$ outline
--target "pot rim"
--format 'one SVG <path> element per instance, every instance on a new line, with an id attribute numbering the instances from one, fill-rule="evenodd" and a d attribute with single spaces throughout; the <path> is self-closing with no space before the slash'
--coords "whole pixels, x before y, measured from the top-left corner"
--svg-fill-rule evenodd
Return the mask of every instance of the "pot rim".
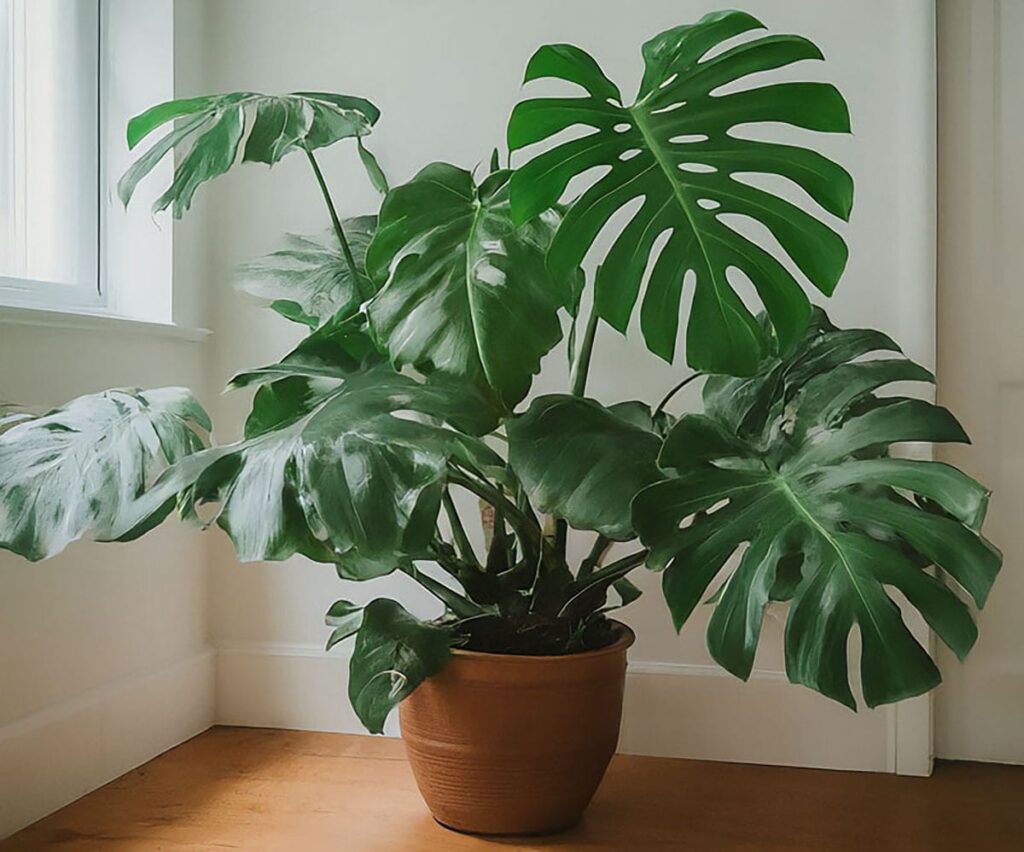
<path id="1" fill-rule="evenodd" d="M 588 651 L 557 655 L 543 655 L 513 654 L 478 651 L 459 648 L 450 648 L 452 655 L 457 657 L 511 661 L 540 661 L 554 663 L 575 661 L 583 659 L 588 659 L 627 650 L 635 642 L 636 634 L 629 626 L 615 619 L 608 620 L 617 627 L 620 634 L 616 641 L 604 647 Z"/>

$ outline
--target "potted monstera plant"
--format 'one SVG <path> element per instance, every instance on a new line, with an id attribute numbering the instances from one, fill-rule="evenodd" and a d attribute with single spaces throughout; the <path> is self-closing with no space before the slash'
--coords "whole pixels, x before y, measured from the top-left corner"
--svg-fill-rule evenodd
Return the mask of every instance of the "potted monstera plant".
<path id="1" fill-rule="evenodd" d="M 524 99 L 510 116 L 507 144 L 518 164 L 479 176 L 453 164 L 433 163 L 393 190 L 364 142 L 379 114 L 362 98 L 320 93 L 216 95 L 164 103 L 131 120 L 128 145 L 169 128 L 119 182 L 123 200 L 164 155 L 178 154 L 173 180 L 154 207 L 184 214 L 198 186 L 244 160 L 272 164 L 295 152 L 308 159 L 333 225 L 327 236 L 299 237 L 242 271 L 243 285 L 309 334 L 279 362 L 237 375 L 230 386 L 256 390 L 241 441 L 207 448 L 208 418 L 187 391 L 121 389 L 84 397 L 39 417 L 12 414 L 0 422 L 0 546 L 37 561 L 78 539 L 127 540 L 143 534 L 173 513 L 227 531 L 241 561 L 306 558 L 332 566 L 346 583 L 399 572 L 437 597 L 443 612 L 424 622 L 387 597 L 360 607 L 341 599 L 328 611 L 329 647 L 354 637 L 348 691 L 358 717 L 375 733 L 399 702 L 403 734 L 422 793 L 439 822 L 471 832 L 548 832 L 575 821 L 591 797 L 616 746 L 630 631 L 610 615 L 640 594 L 628 575 L 644 568 L 661 572 L 664 595 L 677 627 L 703 602 L 713 607 L 706 638 L 713 659 L 742 679 L 750 674 L 765 609 L 772 601 L 786 607 L 785 655 L 788 678 L 855 709 L 847 668 L 848 636 L 860 633 L 860 689 L 869 707 L 921 694 L 940 682 L 937 666 L 909 630 L 891 593 L 896 589 L 959 657 L 966 655 L 977 635 L 965 595 L 981 607 L 1000 565 L 1000 554 L 980 533 L 989 492 L 948 464 L 892 456 L 893 443 L 968 440 L 951 413 L 927 401 L 886 393 L 892 383 L 933 381 L 880 331 L 835 328 L 779 258 L 722 217 L 734 213 L 765 225 L 808 284 L 827 297 L 843 274 L 848 249 L 830 224 L 850 215 L 854 184 L 844 168 L 808 148 L 754 141 L 729 132 L 740 123 L 781 122 L 817 132 L 848 132 L 847 106 L 835 87 L 821 82 L 772 82 L 722 94 L 723 85 L 822 55 L 810 41 L 794 35 L 750 35 L 761 23 L 733 10 L 664 32 L 643 45 L 643 83 L 630 103 L 587 52 L 568 44 L 541 46 L 527 65 L 526 81 L 553 77 L 574 85 L 572 95 Z M 596 329 L 603 322 L 624 333 L 636 313 L 647 349 L 668 362 L 683 348 L 689 368 L 661 402 L 628 399 L 605 405 L 585 395 Z M 350 138 L 384 198 L 379 213 L 341 221 L 315 157 L 317 149 Z M 532 378 L 567 329 L 572 386 L 528 401 Z M 798 185 L 818 209 L 812 212 L 743 179 L 748 172 L 781 176 Z M 639 199 L 589 279 L 580 265 L 614 214 Z M 695 377 L 703 381 L 703 412 L 674 416 L 667 411 L 672 394 Z M 756 317 L 729 283 L 731 268 L 751 280 L 765 311 Z M 453 495 L 469 492 L 479 503 L 477 547 Z M 599 166 L 604 173 L 576 198 L 564 198 L 570 180 Z M 693 290 L 683 347 L 677 347 L 683 285 Z M 569 536 L 589 538 L 585 559 L 567 557 Z"/>

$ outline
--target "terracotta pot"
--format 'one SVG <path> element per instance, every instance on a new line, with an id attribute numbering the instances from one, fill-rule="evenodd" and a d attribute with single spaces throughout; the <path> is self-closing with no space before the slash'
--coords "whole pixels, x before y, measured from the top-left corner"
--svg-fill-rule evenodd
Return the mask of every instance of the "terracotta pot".
<path id="1" fill-rule="evenodd" d="M 459 831 L 483 834 L 535 834 L 559 831 L 577 821 L 595 793 L 617 745 L 621 717 L 627 650 L 636 637 L 628 627 L 619 624 L 620 637 L 614 644 L 595 651 L 563 656 L 521 656 L 454 650 L 454 658 L 441 673 L 420 685 L 400 706 L 401 733 L 420 792 L 438 823 Z"/>

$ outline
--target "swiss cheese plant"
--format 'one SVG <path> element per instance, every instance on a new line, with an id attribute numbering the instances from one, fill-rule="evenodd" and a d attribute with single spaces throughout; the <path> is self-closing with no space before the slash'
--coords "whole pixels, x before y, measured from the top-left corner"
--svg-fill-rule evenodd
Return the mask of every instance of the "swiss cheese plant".
<path id="1" fill-rule="evenodd" d="M 852 209 L 850 174 L 810 146 L 762 142 L 745 130 L 768 121 L 828 134 L 849 130 L 847 104 L 828 82 L 770 81 L 774 71 L 796 63 L 809 74 L 822 53 L 804 37 L 755 34 L 762 24 L 743 12 L 722 12 L 660 34 L 643 46 L 643 82 L 630 100 L 587 53 L 572 45 L 544 45 L 529 62 L 525 80 L 554 77 L 576 87 L 567 97 L 527 98 L 514 109 L 507 130 L 514 166 L 475 171 L 437 161 L 393 189 L 363 142 L 380 114 L 367 99 L 321 92 L 272 96 L 243 92 L 171 101 L 143 113 L 128 125 L 129 147 L 166 128 L 118 184 L 125 204 L 163 156 L 175 155 L 174 177 L 155 205 L 181 217 L 199 187 L 243 160 L 268 165 L 301 151 L 327 208 L 327 232 L 288 238 L 281 249 L 240 269 L 238 284 L 308 333 L 290 353 L 232 378 L 230 387 L 252 393 L 252 408 L 240 441 L 207 447 L 208 417 L 185 390 L 122 390 L 83 397 L 40 417 L 15 409 L 0 417 L 0 546 L 36 561 L 81 538 L 132 540 L 174 514 L 228 533 L 242 562 L 305 557 L 330 566 L 347 582 L 398 574 L 437 597 L 442 614 L 424 622 L 387 597 L 360 606 L 341 598 L 327 612 L 328 648 L 353 638 L 348 691 L 357 713 L 371 731 L 380 731 L 391 707 L 446 664 L 452 647 L 517 654 L 565 654 L 599 648 L 616 637 L 609 613 L 640 594 L 628 575 L 643 565 L 658 572 L 677 628 L 702 604 L 712 608 L 707 641 L 713 657 L 739 678 L 749 676 L 767 607 L 784 609 L 789 679 L 854 707 L 847 666 L 849 635 L 859 633 L 862 698 L 871 706 L 925 692 L 940 680 L 934 662 L 905 625 L 902 607 L 913 607 L 960 657 L 977 635 L 966 598 L 983 605 L 1001 558 L 980 533 L 988 492 L 954 467 L 893 453 L 894 444 L 967 440 L 950 412 L 898 390 L 933 379 L 878 331 L 836 329 L 804 291 L 833 292 L 848 254 L 839 230 Z M 601 323 L 625 333 L 639 305 L 638 326 L 651 353 L 690 366 L 659 403 L 586 397 L 590 361 Z M 384 198 L 379 210 L 344 219 L 338 213 L 315 152 L 347 138 Z M 544 356 L 563 340 L 572 366 L 566 393 L 529 396 Z M 694 379 L 704 380 L 704 411 L 676 417 L 667 410 L 675 392 Z M 786 178 L 801 194 L 760 189 L 751 174 Z M 740 299 L 729 274 L 747 277 L 764 311 Z M 753 219 L 775 236 L 768 246 L 736 220 Z M 588 537 L 582 560 L 570 559 L 569 538 Z"/>

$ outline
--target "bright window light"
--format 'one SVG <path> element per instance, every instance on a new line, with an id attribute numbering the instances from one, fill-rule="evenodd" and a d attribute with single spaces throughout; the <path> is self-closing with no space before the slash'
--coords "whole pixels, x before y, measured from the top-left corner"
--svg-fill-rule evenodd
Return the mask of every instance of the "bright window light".
<path id="1" fill-rule="evenodd" d="M 0 303 L 48 307 L 103 306 L 99 272 L 100 128 L 99 84 L 100 0 L 0 0 Z"/>

